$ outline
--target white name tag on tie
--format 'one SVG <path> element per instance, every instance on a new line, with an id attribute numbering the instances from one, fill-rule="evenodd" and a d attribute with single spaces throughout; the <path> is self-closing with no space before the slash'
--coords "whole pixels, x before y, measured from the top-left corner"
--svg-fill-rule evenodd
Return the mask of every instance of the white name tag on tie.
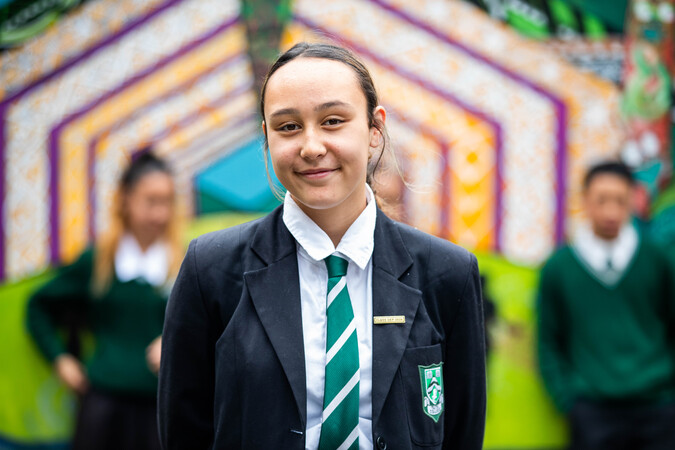
<path id="1" fill-rule="evenodd" d="M 401 315 L 396 316 L 374 316 L 373 321 L 374 325 L 393 324 L 401 324 L 405 323 L 405 316 Z"/>

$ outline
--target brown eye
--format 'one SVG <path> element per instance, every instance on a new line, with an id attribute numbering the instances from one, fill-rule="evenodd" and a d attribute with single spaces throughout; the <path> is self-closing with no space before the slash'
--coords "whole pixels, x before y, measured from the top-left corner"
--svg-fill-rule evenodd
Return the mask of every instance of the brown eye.
<path id="1" fill-rule="evenodd" d="M 286 124 L 278 128 L 279 131 L 288 132 L 296 131 L 300 129 L 299 125 L 291 123 L 292 124 Z"/>
<path id="2" fill-rule="evenodd" d="M 330 118 L 325 121 L 324 124 L 330 126 L 338 125 L 344 122 L 343 121 L 343 120 L 335 118 Z"/>

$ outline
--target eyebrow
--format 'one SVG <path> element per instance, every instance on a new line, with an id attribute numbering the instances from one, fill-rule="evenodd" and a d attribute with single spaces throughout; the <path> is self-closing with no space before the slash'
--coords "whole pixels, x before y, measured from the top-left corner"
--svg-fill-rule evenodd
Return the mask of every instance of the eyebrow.
<path id="1" fill-rule="evenodd" d="M 338 106 L 343 107 L 352 107 L 349 104 L 338 100 L 334 100 L 336 101 L 330 101 L 317 106 L 314 109 L 315 112 L 324 111 L 322 110 L 328 109 L 332 107 Z"/>
<path id="2" fill-rule="evenodd" d="M 330 101 L 316 106 L 314 109 L 315 112 L 319 112 L 336 106 L 343 107 L 347 107 L 351 108 L 350 104 L 337 100 L 333 101 Z M 276 111 L 269 116 L 272 118 L 285 115 L 292 115 L 299 114 L 299 110 L 295 108 L 285 108 Z"/>
<path id="3" fill-rule="evenodd" d="M 278 116 L 299 114 L 299 110 L 294 108 L 285 108 L 276 111 L 270 115 L 270 119 Z"/>

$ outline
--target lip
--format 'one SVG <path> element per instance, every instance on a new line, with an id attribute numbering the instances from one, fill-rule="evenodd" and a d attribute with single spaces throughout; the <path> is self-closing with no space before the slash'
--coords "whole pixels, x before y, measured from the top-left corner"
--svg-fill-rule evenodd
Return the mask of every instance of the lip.
<path id="1" fill-rule="evenodd" d="M 296 172 L 301 176 L 310 179 L 320 179 L 328 176 L 338 170 L 335 168 L 315 168 Z"/>

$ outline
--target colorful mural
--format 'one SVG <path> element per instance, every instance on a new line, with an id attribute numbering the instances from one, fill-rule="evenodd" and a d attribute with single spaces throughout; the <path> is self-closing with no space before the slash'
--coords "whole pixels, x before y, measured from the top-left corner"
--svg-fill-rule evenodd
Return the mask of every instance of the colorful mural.
<path id="1" fill-rule="evenodd" d="M 630 2 L 627 14 L 627 28 L 625 50 L 626 56 L 624 68 L 624 87 L 621 107 L 626 125 L 627 137 L 621 152 L 622 160 L 632 168 L 639 182 L 639 193 L 637 205 L 638 214 L 644 219 L 648 219 L 650 205 L 660 191 L 667 187 L 672 177 L 672 147 L 671 136 L 673 121 L 671 97 L 673 92 L 672 76 L 675 72 L 675 4 L 672 0 L 660 1 L 637 0 Z"/>
<path id="2" fill-rule="evenodd" d="M 187 213 L 214 210 L 229 201 L 200 188 L 218 189 L 227 163 L 245 157 L 234 150 L 243 149 L 254 159 L 260 131 L 256 91 L 268 60 L 298 40 L 335 40 L 354 49 L 371 69 L 388 114 L 387 125 L 408 187 L 402 191 L 402 218 L 419 228 L 479 251 L 481 268 L 499 312 L 489 370 L 490 404 L 485 448 L 538 448 L 565 445 L 565 428 L 539 384 L 533 352 L 533 302 L 537 279 L 535 267 L 581 220 L 580 188 L 585 166 L 598 159 L 617 155 L 624 139 L 619 89 L 611 82 L 582 71 L 556 55 L 549 44 L 528 40 L 467 2 L 441 0 L 343 0 L 335 3 L 305 0 L 102 0 L 83 2 L 43 34 L 0 54 L 0 284 L 0 318 L 5 319 L 5 340 L 19 343 L 4 354 L 18 363 L 0 379 L 0 413 L 0 435 L 20 442 L 67 442 L 74 403 L 33 347 L 22 326 L 26 297 L 44 277 L 23 279 L 72 258 L 107 227 L 112 187 L 133 151 L 151 144 L 176 168 L 178 194 Z M 658 203 L 661 235 L 672 236 L 672 201 Z M 198 232 L 230 225 L 217 219 Z M 19 379 L 27 385 L 22 391 L 6 388 Z M 518 401 L 521 415 L 512 416 L 513 403 Z M 559 13 L 555 23 L 564 25 L 564 14 Z M 262 157 L 251 166 L 261 170 Z"/>
<path id="3" fill-rule="evenodd" d="M 10 48 L 21 45 L 28 40 L 40 34 L 60 19 L 63 15 L 87 0 L 54 0 L 50 1 L 38 0 L 0 0 L 0 51 L 5 48 Z"/>
<path id="4" fill-rule="evenodd" d="M 38 271 L 50 264 L 71 260 L 105 225 L 113 182 L 132 151 L 150 143 L 179 168 L 179 190 L 184 203 L 191 203 L 192 176 L 210 162 L 246 140 L 257 124 L 252 73 L 248 56 L 245 29 L 239 18 L 239 2 L 174 0 L 136 1 L 127 0 L 118 2 L 91 2 L 21 50 L 3 55 L 0 61 L 0 84 L 6 89 L 0 98 L 0 167 L 2 178 L 0 190 L 0 279 L 15 279 Z"/>
<path id="5" fill-rule="evenodd" d="M 505 28 L 496 26 L 484 13 L 467 3 L 429 0 L 414 4 L 400 0 L 349 0 L 327 5 L 301 0 L 294 2 L 293 17 L 282 43 L 287 46 L 300 39 L 334 39 L 355 49 L 372 69 L 384 103 L 393 111 L 396 123 L 389 128 L 395 142 L 400 142 L 400 153 L 413 190 L 405 195 L 407 220 L 425 230 L 479 250 L 496 250 L 513 260 L 539 263 L 580 219 L 579 188 L 582 174 L 589 161 L 616 154 L 623 136 L 617 114 L 618 92 L 615 85 L 580 71 L 552 55 L 545 46 L 524 39 Z M 408 143 L 416 136 L 419 142 Z"/>

